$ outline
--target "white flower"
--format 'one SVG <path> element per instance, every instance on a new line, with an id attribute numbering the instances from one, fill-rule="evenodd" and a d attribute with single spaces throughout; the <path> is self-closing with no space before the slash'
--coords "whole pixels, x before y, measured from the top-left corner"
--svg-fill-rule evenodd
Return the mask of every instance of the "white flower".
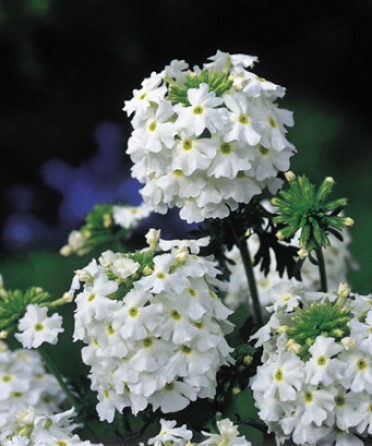
<path id="1" fill-rule="evenodd" d="M 229 116 L 230 125 L 224 139 L 227 141 L 238 141 L 243 145 L 248 143 L 250 146 L 254 146 L 259 143 L 261 137 L 259 132 L 254 129 L 258 126 L 254 119 L 254 104 L 247 101 L 245 96 L 243 93 L 235 92 L 223 97 L 226 105 L 230 111 Z"/>
<path id="2" fill-rule="evenodd" d="M 185 131 L 180 131 L 180 139 L 176 142 L 174 150 L 177 154 L 172 159 L 172 169 L 175 170 L 175 169 L 183 171 L 188 176 L 198 170 L 207 170 L 215 156 L 218 147 L 214 138 L 205 138 L 188 135 Z"/>
<path id="3" fill-rule="evenodd" d="M 124 206 L 114 205 L 112 208 L 114 222 L 124 228 L 129 229 L 134 229 L 142 219 L 144 219 L 150 215 L 152 209 L 147 205 L 143 204 L 137 207 L 133 206 Z"/>
<path id="4" fill-rule="evenodd" d="M 239 436 L 239 432 L 236 426 L 228 419 L 223 419 L 219 421 L 218 420 L 217 425 L 219 433 L 217 434 L 212 434 L 205 432 L 201 432 L 206 436 L 208 436 L 207 440 L 203 441 L 200 445 L 207 446 L 216 446 L 222 444 L 228 446 L 249 446 L 252 444 L 244 438 L 246 437 Z"/>
<path id="5" fill-rule="evenodd" d="M 222 71 L 231 64 L 234 68 L 249 67 L 253 66 L 254 63 L 258 61 L 258 57 L 242 54 L 238 54 L 230 55 L 229 53 L 218 50 L 217 49 L 217 53 L 213 56 L 211 56 L 207 59 L 212 61 L 212 62 L 204 64 L 204 67 L 210 69 L 214 69 L 218 71 Z"/>
<path id="6" fill-rule="evenodd" d="M 171 104 L 165 101 L 161 101 L 157 110 L 148 113 L 145 123 L 134 131 L 133 136 L 141 140 L 145 150 L 157 153 L 161 151 L 164 146 L 169 149 L 174 145 L 174 137 L 176 133 L 176 129 L 174 123 L 168 121 L 175 112 Z"/>
<path id="7" fill-rule="evenodd" d="M 261 376 L 252 380 L 252 389 L 263 393 L 263 398 L 274 398 L 282 401 L 295 400 L 297 396 L 297 393 L 301 388 L 304 382 L 304 367 L 299 358 L 294 354 L 287 352 L 282 352 L 279 357 L 265 363 L 263 367 Z"/>
<path id="8" fill-rule="evenodd" d="M 118 277 L 122 279 L 124 279 L 130 276 L 136 272 L 140 266 L 138 262 L 133 261 L 133 260 L 120 257 L 113 261 L 111 268 L 114 274 Z"/>
<path id="9" fill-rule="evenodd" d="M 370 352 L 367 353 L 362 351 L 358 351 L 357 347 L 342 354 L 341 357 L 345 363 L 346 369 L 343 375 L 343 381 L 345 386 L 349 387 L 354 392 L 362 392 L 371 387 L 372 383 L 372 358 Z"/>
<path id="10" fill-rule="evenodd" d="M 223 127 L 224 123 L 224 115 L 222 114 L 220 109 L 215 108 L 223 103 L 222 99 L 217 97 L 214 92 L 210 92 L 207 84 L 202 83 L 199 88 L 190 88 L 188 91 L 188 99 L 191 106 L 185 107 L 179 105 L 175 107 L 178 114 L 176 125 L 179 129 L 187 129 L 187 131 L 196 136 L 200 136 L 206 128 L 213 134 L 215 133 Z"/>
<path id="11" fill-rule="evenodd" d="M 158 102 L 162 98 L 163 98 L 166 92 L 166 88 L 163 86 L 159 86 L 163 80 L 160 75 L 153 72 L 150 78 L 146 79 L 142 82 L 142 88 L 138 90 L 133 90 L 134 97 L 129 101 L 125 101 L 125 105 L 123 109 L 130 115 L 134 112 L 136 114 L 135 118 L 143 119 L 146 115 L 148 110 L 151 106 L 151 102 Z"/>
<path id="12" fill-rule="evenodd" d="M 171 442 L 174 444 L 185 443 L 181 440 L 191 440 L 192 436 L 192 432 L 186 428 L 186 425 L 182 425 L 181 427 L 176 427 L 176 422 L 162 419 L 160 421 L 161 425 L 161 429 L 159 434 L 155 437 L 151 438 L 148 442 L 149 445 L 159 446 L 163 446 Z"/>
<path id="13" fill-rule="evenodd" d="M 344 370 L 346 366 L 345 363 L 338 359 L 334 358 L 337 354 L 343 351 L 343 347 L 339 344 L 337 344 L 333 338 L 326 338 L 322 336 L 318 336 L 316 340 L 309 350 L 312 356 L 310 360 L 306 364 L 306 382 L 315 385 L 321 383 L 327 386 L 333 383 L 337 380 L 342 380 Z"/>
<path id="14" fill-rule="evenodd" d="M 50 317 L 47 316 L 48 309 L 44 307 L 43 308 L 35 304 L 28 304 L 25 315 L 19 321 L 18 329 L 20 332 L 15 334 L 16 339 L 21 342 L 24 348 L 36 348 L 45 342 L 52 344 L 56 344 L 58 340 L 58 335 L 64 331 L 62 327 L 62 318 L 59 314 L 55 313 Z"/>

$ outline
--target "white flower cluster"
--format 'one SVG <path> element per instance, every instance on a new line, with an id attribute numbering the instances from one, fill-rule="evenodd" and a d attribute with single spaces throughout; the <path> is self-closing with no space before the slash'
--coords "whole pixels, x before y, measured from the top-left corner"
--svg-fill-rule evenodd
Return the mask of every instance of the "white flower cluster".
<path id="1" fill-rule="evenodd" d="M 347 281 L 347 274 L 349 269 L 355 269 L 356 265 L 351 255 L 349 248 L 351 240 L 348 230 L 342 230 L 343 242 L 331 235 L 329 237 L 331 241 L 331 246 L 326 247 L 323 251 L 328 282 L 329 289 L 337 290 L 339 283 Z M 229 308 L 236 309 L 239 305 L 251 302 L 249 289 L 240 253 L 236 246 L 231 251 L 226 254 L 228 258 L 232 260 L 235 264 L 227 264 L 231 274 L 229 281 L 228 290 L 224 302 Z M 276 261 L 274 253 L 271 250 L 270 263 L 270 269 L 269 273 L 266 277 L 258 264 L 254 269 L 255 276 L 262 309 L 264 313 L 268 316 L 267 310 L 272 308 L 278 293 L 272 292 L 273 287 L 281 283 L 283 286 L 290 285 L 293 281 L 289 280 L 287 276 L 280 277 L 276 269 Z M 318 267 L 306 259 L 301 269 L 302 286 L 309 291 L 320 290 L 320 279 Z M 252 235 L 247 241 L 250 252 L 253 258 L 259 247 L 259 240 L 256 235 Z M 296 237 L 291 244 L 297 245 Z"/>
<path id="2" fill-rule="evenodd" d="M 132 121 L 133 131 L 128 143 L 128 152 L 133 162 L 132 175 L 145 185 L 141 192 L 144 199 L 157 212 L 166 214 L 167 208 L 180 207 L 180 216 L 189 223 L 202 221 L 208 218 L 224 218 L 241 203 L 249 203 L 254 195 L 260 194 L 266 186 L 274 194 L 281 183 L 277 178 L 278 172 L 289 169 L 289 160 L 295 149 L 286 139 L 286 127 L 293 125 L 292 112 L 277 107 L 276 100 L 285 95 L 285 89 L 262 78 L 247 70 L 257 61 L 256 57 L 240 54 L 232 55 L 219 51 L 202 68 L 194 67 L 192 72 L 185 61 L 174 60 L 160 73 L 153 73 L 142 82 L 141 88 L 133 91 L 134 97 L 125 103 L 124 109 L 129 116 L 135 113 Z"/>
<path id="3" fill-rule="evenodd" d="M 53 376 L 46 372 L 37 353 L 19 349 L 12 351 L 4 343 L 0 341 L 0 429 L 2 429 L 6 422 L 17 412 L 30 405 L 35 406 L 40 413 L 53 413 L 58 411 L 60 405 L 64 400 L 64 396 L 57 382 Z"/>
<path id="4" fill-rule="evenodd" d="M 83 441 L 72 431 L 79 426 L 71 423 L 71 419 L 75 414 L 73 409 L 52 415 L 41 414 L 31 406 L 18 412 L 12 418 L 0 431 L 0 444 L 4 446 L 70 446 L 74 445 L 81 446 L 93 446 L 90 441 Z M 95 446 L 104 446 L 96 444 Z"/>
<path id="5" fill-rule="evenodd" d="M 126 407 L 130 407 L 134 414 L 146 408 L 149 404 L 165 413 L 179 411 L 198 398 L 212 398 L 215 394 L 217 369 L 229 362 L 231 349 L 223 336 L 233 328 L 227 318 L 232 312 L 224 306 L 215 293 L 222 284 L 216 277 L 219 272 L 213 259 L 199 256 L 200 247 L 208 244 L 208 239 L 180 241 L 158 241 L 160 232 L 151 229 L 147 237 L 150 248 L 133 254 L 104 252 L 97 263 L 95 259 L 85 268 L 77 272 L 73 282 L 75 290 L 83 283 L 83 290 L 77 294 L 76 303 L 74 339 L 88 344 L 82 351 L 83 361 L 91 367 L 90 377 L 93 390 L 98 392 L 97 412 L 102 420 L 112 421 L 116 410 L 120 412 Z M 155 248 L 160 248 L 164 253 L 155 255 Z"/>
<path id="6" fill-rule="evenodd" d="M 252 380 L 252 388 L 260 417 L 276 435 L 278 445 L 289 439 L 300 445 L 349 445 L 362 446 L 364 437 L 372 434 L 372 296 L 351 295 L 346 297 L 350 291 L 343 283 L 337 293 L 304 292 L 296 288 L 288 288 L 285 293 L 281 292 L 274 312 L 267 324 L 260 329 L 253 337 L 257 339 L 257 346 L 263 346 L 262 366 L 258 367 L 257 374 Z"/>
<path id="7" fill-rule="evenodd" d="M 176 446 L 245 446 L 251 446 L 251 443 L 244 437 L 239 435 L 239 432 L 236 426 L 228 419 L 223 419 L 217 422 L 218 433 L 214 433 L 202 432 L 203 435 L 207 437 L 207 439 L 199 443 L 191 442 L 193 435 L 191 430 L 187 429 L 186 425 L 182 425 L 181 427 L 176 427 L 176 422 L 162 419 L 160 433 L 155 437 L 149 439 L 147 444 L 157 446 L 167 446 L 171 445 Z"/>

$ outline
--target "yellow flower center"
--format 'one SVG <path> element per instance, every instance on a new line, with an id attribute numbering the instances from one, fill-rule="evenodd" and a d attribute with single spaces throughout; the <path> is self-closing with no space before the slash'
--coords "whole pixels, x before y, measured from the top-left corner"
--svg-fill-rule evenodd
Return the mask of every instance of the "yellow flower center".
<path id="1" fill-rule="evenodd" d="M 11 381 L 12 380 L 12 376 L 10 375 L 5 375 L 2 377 L 2 381 L 6 383 Z"/>
<path id="2" fill-rule="evenodd" d="M 244 124 L 242 125 L 246 125 L 250 123 L 249 119 L 247 115 L 242 113 L 243 114 L 240 114 L 238 119 L 239 123 Z"/>
<path id="3" fill-rule="evenodd" d="M 189 138 L 187 138 L 183 140 L 182 147 L 185 151 L 188 151 L 192 149 L 193 145 L 192 140 Z"/>
<path id="4" fill-rule="evenodd" d="M 362 358 L 358 358 L 357 362 L 357 366 L 358 370 L 363 371 L 365 371 L 368 367 L 368 363 Z"/>
<path id="5" fill-rule="evenodd" d="M 343 407 L 345 405 L 346 401 L 344 396 L 339 395 L 335 397 L 334 400 L 337 407 Z"/>
<path id="6" fill-rule="evenodd" d="M 277 121 L 272 117 L 271 116 L 268 120 L 269 123 L 272 128 L 277 128 Z"/>
<path id="7" fill-rule="evenodd" d="M 202 106 L 198 105 L 199 106 L 195 106 L 193 110 L 193 112 L 195 115 L 199 115 L 203 114 L 204 110 L 204 108 Z"/>
<path id="8" fill-rule="evenodd" d="M 231 153 L 232 151 L 231 144 L 226 143 L 222 143 L 224 144 L 221 144 L 220 149 L 222 153 L 226 155 Z"/>
<path id="9" fill-rule="evenodd" d="M 150 132 L 154 132 L 156 129 L 157 125 L 156 121 L 153 121 L 149 124 L 148 128 Z"/>
<path id="10" fill-rule="evenodd" d="M 173 174 L 178 177 L 182 177 L 183 175 L 183 171 L 180 169 L 176 169 L 172 171 Z"/>
<path id="11" fill-rule="evenodd" d="M 177 310 L 173 309 L 170 312 L 170 314 L 171 318 L 175 320 L 179 320 L 181 319 L 181 315 L 179 314 Z"/>
<path id="12" fill-rule="evenodd" d="M 131 318 L 132 317 L 136 317 L 138 314 L 138 308 L 134 306 L 132 306 L 129 310 L 128 312 Z"/>
<path id="13" fill-rule="evenodd" d="M 114 334 L 115 332 L 115 330 L 113 328 L 111 323 L 109 323 L 107 327 L 107 332 L 110 336 Z"/>
<path id="14" fill-rule="evenodd" d="M 43 330 L 44 328 L 43 324 L 39 323 L 36 323 L 34 326 L 34 330 L 38 332 Z"/>
<path id="15" fill-rule="evenodd" d="M 311 391 L 306 391 L 304 394 L 304 398 L 307 403 L 312 403 L 314 399 L 313 394 Z"/>
<path id="16" fill-rule="evenodd" d="M 144 347 L 147 348 L 151 347 L 153 343 L 153 339 L 150 337 L 145 338 L 142 342 Z"/>
<path id="17" fill-rule="evenodd" d="M 259 151 L 263 156 L 267 156 L 269 153 L 270 152 L 269 149 L 266 148 L 262 146 L 259 146 Z"/>
<path id="18" fill-rule="evenodd" d="M 274 375 L 274 379 L 279 382 L 283 380 L 283 371 L 281 369 L 277 369 Z"/>
<path id="19" fill-rule="evenodd" d="M 320 366 L 325 366 L 327 363 L 327 357 L 323 355 L 322 355 L 317 358 L 317 364 Z"/>

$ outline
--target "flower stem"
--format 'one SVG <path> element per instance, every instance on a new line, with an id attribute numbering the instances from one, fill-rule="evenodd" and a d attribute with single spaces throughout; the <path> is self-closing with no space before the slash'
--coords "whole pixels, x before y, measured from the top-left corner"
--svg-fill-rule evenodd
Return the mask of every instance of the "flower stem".
<path id="1" fill-rule="evenodd" d="M 45 347 L 41 346 L 37 349 L 40 355 L 46 366 L 50 372 L 56 379 L 61 388 L 65 394 L 68 400 L 78 413 L 80 412 L 80 404 L 67 385 L 57 367 L 47 351 Z"/>
<path id="2" fill-rule="evenodd" d="M 63 378 L 58 368 L 44 346 L 40 346 L 37 350 L 39 353 L 47 368 L 50 372 L 56 379 L 61 388 L 65 394 L 67 399 L 74 408 L 77 414 L 81 415 L 82 410 L 82 406 L 78 400 L 71 391 L 66 383 Z M 97 438 L 97 434 L 94 428 L 89 421 L 90 420 L 84 419 L 84 425 L 87 430 L 94 439 Z"/>
<path id="3" fill-rule="evenodd" d="M 316 249 L 316 253 L 318 264 L 319 271 L 320 275 L 321 289 L 322 292 L 326 292 L 328 291 L 327 278 L 325 264 L 322 248 L 320 247 Z"/>
<path id="4" fill-rule="evenodd" d="M 253 306 L 253 310 L 256 322 L 258 327 L 261 327 L 263 325 L 263 321 L 256 282 L 254 274 L 253 267 L 249 250 L 246 238 L 238 236 L 233 223 L 231 223 L 232 230 L 233 234 L 241 255 L 242 261 L 247 279 L 251 297 Z"/>

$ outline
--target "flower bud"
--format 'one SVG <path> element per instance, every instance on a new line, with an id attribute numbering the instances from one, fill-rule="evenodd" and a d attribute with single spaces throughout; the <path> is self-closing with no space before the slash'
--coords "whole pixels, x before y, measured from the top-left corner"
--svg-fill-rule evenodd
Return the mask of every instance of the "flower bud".
<path id="1" fill-rule="evenodd" d="M 339 287 L 337 291 L 337 296 L 342 299 L 346 299 L 349 295 L 351 291 L 352 290 L 348 287 L 347 283 L 340 283 Z"/>
<path id="2" fill-rule="evenodd" d="M 355 340 L 353 338 L 349 337 L 345 337 L 340 340 L 342 341 L 340 341 L 346 351 L 350 350 L 350 349 L 354 348 L 355 344 Z"/>
<path id="3" fill-rule="evenodd" d="M 297 253 L 297 254 L 301 260 L 305 259 L 309 254 L 309 252 L 305 249 L 307 248 L 302 247 Z"/>
<path id="4" fill-rule="evenodd" d="M 344 222 L 345 226 L 350 227 L 352 227 L 354 224 L 355 223 L 353 219 L 349 217 L 345 217 Z"/>
<path id="5" fill-rule="evenodd" d="M 288 171 L 284 173 L 286 180 L 289 182 L 295 181 L 296 177 L 295 173 L 292 171 Z"/>
<path id="6" fill-rule="evenodd" d="M 297 343 L 296 343 L 294 339 L 289 339 L 287 342 L 286 346 L 288 351 L 297 355 L 300 353 L 301 349 L 301 345 Z"/>

